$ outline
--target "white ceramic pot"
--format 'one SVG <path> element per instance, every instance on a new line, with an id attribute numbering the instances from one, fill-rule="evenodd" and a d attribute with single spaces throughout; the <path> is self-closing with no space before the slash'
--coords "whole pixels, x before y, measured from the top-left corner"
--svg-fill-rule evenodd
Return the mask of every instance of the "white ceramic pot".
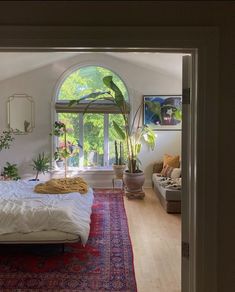
<path id="1" fill-rule="evenodd" d="M 126 165 L 117 165 L 113 164 L 113 168 L 115 176 L 115 178 L 120 179 L 124 178 L 123 177 L 123 173 L 126 167 Z"/>

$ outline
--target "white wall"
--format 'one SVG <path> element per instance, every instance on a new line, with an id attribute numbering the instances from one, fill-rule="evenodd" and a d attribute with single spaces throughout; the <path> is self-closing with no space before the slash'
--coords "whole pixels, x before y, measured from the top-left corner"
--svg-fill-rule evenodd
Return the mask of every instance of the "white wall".
<path id="1" fill-rule="evenodd" d="M 26 178 L 32 175 L 32 167 L 30 166 L 32 158 L 36 157 L 38 153 L 43 151 L 49 153 L 51 152 L 51 138 L 49 135 L 51 127 L 51 105 L 55 91 L 56 85 L 59 79 L 67 69 L 79 63 L 83 65 L 93 64 L 106 66 L 119 74 L 126 83 L 129 89 L 131 100 L 132 109 L 136 109 L 142 100 L 144 95 L 159 94 L 181 94 L 181 76 L 168 75 L 160 71 L 147 69 L 135 64 L 101 53 L 94 53 L 90 54 L 82 54 L 62 61 L 58 61 L 50 65 L 34 70 L 4 81 L 0 82 L 0 90 L 1 94 L 0 101 L 0 129 L 1 131 L 7 127 L 6 104 L 7 97 L 15 93 L 25 93 L 33 97 L 35 104 L 35 128 L 31 134 L 15 136 L 15 140 L 12 146 L 9 150 L 3 150 L 0 154 L 0 165 L 3 166 L 6 161 L 17 163 L 19 166 L 21 176 Z M 146 174 L 146 186 L 151 186 L 151 172 L 153 161 L 161 159 L 164 153 L 180 154 L 181 150 L 181 131 L 157 131 L 156 149 L 152 152 L 147 150 L 145 146 L 140 156 L 142 163 L 142 168 Z M 111 186 L 111 175 L 105 176 L 106 182 Z M 99 185 L 94 182 L 96 177 L 92 175 L 92 185 Z"/>

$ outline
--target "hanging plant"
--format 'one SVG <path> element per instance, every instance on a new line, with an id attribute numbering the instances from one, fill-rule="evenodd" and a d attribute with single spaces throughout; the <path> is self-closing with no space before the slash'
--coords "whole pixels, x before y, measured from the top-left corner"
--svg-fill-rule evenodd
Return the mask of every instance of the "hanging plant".
<path id="1" fill-rule="evenodd" d="M 12 141 L 14 140 L 14 137 L 11 135 L 13 134 L 12 130 L 5 130 L 5 132 L 4 130 L 0 136 L 0 151 L 2 151 L 4 149 L 9 149 Z"/>

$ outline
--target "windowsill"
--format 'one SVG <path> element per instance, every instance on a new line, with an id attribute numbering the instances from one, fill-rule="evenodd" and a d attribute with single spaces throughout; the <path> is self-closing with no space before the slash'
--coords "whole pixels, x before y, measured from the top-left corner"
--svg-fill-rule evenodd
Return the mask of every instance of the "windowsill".
<path id="1" fill-rule="evenodd" d="M 109 174 L 113 174 L 113 170 L 111 166 L 109 167 L 86 167 L 82 168 L 76 167 L 68 167 L 67 169 L 67 173 L 70 174 L 102 174 L 106 175 Z M 64 173 L 64 168 L 56 168 L 51 172 L 53 173 L 60 174 Z"/>

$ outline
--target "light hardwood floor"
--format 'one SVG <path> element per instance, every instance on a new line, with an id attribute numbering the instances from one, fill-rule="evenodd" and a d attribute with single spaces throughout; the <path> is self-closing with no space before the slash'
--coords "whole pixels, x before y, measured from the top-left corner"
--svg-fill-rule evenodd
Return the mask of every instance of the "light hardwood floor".
<path id="1" fill-rule="evenodd" d="M 138 292 L 177 292 L 181 291 L 180 287 L 181 279 L 181 216 L 174 214 L 167 214 L 162 207 L 157 197 L 152 189 L 145 189 L 146 197 L 142 200 L 128 200 L 125 196 L 124 201 L 128 220 L 129 228 L 134 254 L 134 263 Z"/>

